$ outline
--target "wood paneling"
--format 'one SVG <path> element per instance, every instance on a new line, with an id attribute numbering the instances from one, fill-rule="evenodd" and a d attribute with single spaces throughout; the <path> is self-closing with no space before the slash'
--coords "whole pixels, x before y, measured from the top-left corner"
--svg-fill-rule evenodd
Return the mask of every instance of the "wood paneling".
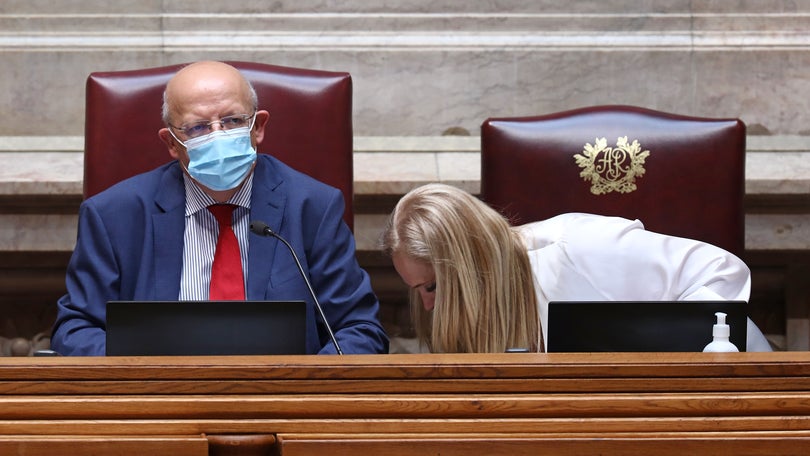
<path id="1" fill-rule="evenodd" d="M 120 445 L 122 455 L 142 444 L 144 449 L 161 439 L 193 454 L 202 435 L 210 454 L 238 450 L 245 454 L 389 454 L 564 454 L 684 454 L 683 450 L 699 454 L 806 454 L 810 445 L 810 352 L 714 354 L 688 353 L 517 354 L 330 356 L 95 358 L 8 358 L 0 368 L 0 453 L 5 448 L 58 448 L 73 440 L 83 447 Z"/>

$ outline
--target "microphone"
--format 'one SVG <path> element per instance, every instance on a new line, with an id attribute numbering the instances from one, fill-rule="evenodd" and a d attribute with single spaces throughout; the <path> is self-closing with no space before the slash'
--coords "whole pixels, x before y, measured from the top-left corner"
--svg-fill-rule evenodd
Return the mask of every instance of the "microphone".
<path id="1" fill-rule="evenodd" d="M 337 354 L 342 355 L 343 353 L 340 347 L 332 329 L 316 296 L 309 280 L 301 265 L 300 261 L 291 245 L 281 236 L 270 228 L 266 223 L 259 221 L 252 221 L 250 224 L 250 230 L 254 233 L 263 236 L 270 236 L 276 238 L 284 244 L 290 252 L 293 258 L 315 304 L 317 310 L 328 332 L 332 342 L 336 349 Z"/>

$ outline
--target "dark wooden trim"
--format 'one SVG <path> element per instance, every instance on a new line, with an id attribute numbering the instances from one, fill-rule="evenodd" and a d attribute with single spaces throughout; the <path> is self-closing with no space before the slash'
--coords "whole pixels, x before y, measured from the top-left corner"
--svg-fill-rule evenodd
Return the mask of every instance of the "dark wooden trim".
<path id="1" fill-rule="evenodd" d="M 79 207 L 82 200 L 81 195 L 68 194 L 46 195 L 41 194 L 29 195 L 0 195 L 0 214 L 21 214 L 74 215 L 78 214 Z"/>

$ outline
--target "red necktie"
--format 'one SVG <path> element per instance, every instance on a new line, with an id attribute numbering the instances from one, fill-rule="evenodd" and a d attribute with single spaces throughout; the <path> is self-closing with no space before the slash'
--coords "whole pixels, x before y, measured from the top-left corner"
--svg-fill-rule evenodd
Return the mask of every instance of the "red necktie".
<path id="1" fill-rule="evenodd" d="M 245 300 L 243 272 L 238 242 L 232 228 L 232 213 L 237 206 L 229 204 L 216 204 L 207 207 L 209 211 L 215 216 L 219 224 L 219 233 L 212 268 L 209 296 L 209 300 Z"/>

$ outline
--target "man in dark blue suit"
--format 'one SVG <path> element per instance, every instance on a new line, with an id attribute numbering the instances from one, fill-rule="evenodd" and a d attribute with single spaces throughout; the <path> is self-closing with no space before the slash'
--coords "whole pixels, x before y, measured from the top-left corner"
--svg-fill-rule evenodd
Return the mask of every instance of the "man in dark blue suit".
<path id="1" fill-rule="evenodd" d="M 238 70 L 224 63 L 207 61 L 185 66 L 168 82 L 164 96 L 163 117 L 167 126 L 158 132 L 175 161 L 122 182 L 83 202 L 80 209 L 77 242 L 66 276 L 67 294 L 59 300 L 51 348 L 64 355 L 105 355 L 106 302 L 116 300 L 209 300 L 212 266 L 220 226 L 207 206 L 225 203 L 235 206 L 232 217 L 233 229 L 239 245 L 243 275 L 244 298 L 250 300 L 306 300 L 308 304 L 307 349 L 309 353 L 335 353 L 335 348 L 318 318 L 306 286 L 289 251 L 274 238 L 249 235 L 250 220 L 261 220 L 286 239 L 296 252 L 344 353 L 387 353 L 389 341 L 377 318 L 379 303 L 370 286 L 369 278 L 355 260 L 355 240 L 343 220 L 344 202 L 341 192 L 298 172 L 269 155 L 255 153 L 257 145 L 264 139 L 264 128 L 270 113 L 259 109 L 255 91 Z"/>

